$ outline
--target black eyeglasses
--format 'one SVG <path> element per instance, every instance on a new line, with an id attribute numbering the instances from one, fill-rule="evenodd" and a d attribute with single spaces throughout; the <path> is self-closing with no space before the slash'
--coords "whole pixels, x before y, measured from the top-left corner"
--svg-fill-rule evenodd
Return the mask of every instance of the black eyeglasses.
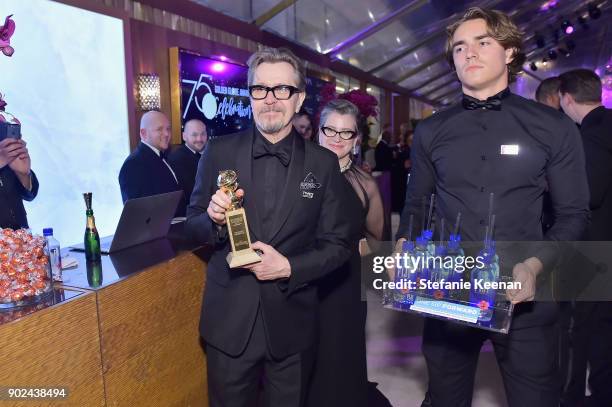
<path id="1" fill-rule="evenodd" d="M 266 87 L 258 85 L 254 85 L 249 87 L 249 92 L 251 97 L 256 100 L 260 100 L 265 99 L 271 90 L 274 96 L 278 100 L 288 100 L 295 94 L 303 91 L 293 86 L 287 85 L 280 85 L 272 87 Z"/>
<path id="2" fill-rule="evenodd" d="M 348 130 L 338 131 L 332 128 L 324 126 L 320 128 L 323 133 L 326 137 L 336 137 L 336 135 L 338 135 L 344 140 L 349 140 L 353 138 L 357 135 L 357 132 L 355 131 Z"/>

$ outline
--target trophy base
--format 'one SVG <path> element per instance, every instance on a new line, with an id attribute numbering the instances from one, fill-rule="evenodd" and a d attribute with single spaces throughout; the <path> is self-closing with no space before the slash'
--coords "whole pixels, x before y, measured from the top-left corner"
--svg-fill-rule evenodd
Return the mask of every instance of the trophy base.
<path id="1" fill-rule="evenodd" d="M 261 262 L 260 256 L 253 250 L 249 248 L 238 252 L 229 252 L 226 258 L 230 268 L 236 268 L 255 263 Z"/>

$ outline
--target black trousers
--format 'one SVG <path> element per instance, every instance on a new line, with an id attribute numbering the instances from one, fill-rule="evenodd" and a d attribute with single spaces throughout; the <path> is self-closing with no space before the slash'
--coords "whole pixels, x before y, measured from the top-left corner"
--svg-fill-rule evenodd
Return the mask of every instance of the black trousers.
<path id="1" fill-rule="evenodd" d="M 612 404 L 612 302 L 607 301 L 597 302 L 577 302 L 564 304 L 562 340 L 566 345 L 562 347 L 561 358 L 564 362 L 563 399 L 564 405 L 569 406 L 582 405 L 585 401 L 585 388 L 587 365 L 589 366 L 589 386 L 592 394 L 589 400 L 589 406 L 608 406 Z"/>
<path id="2" fill-rule="evenodd" d="M 241 355 L 233 357 L 210 345 L 206 345 L 209 397 L 210 407 L 253 407 L 257 406 L 274 407 L 299 407 L 303 405 L 308 378 L 310 374 L 312 363 L 309 353 L 297 353 L 281 359 L 273 357 L 268 348 L 266 334 L 263 319 L 259 310 L 247 347 Z M 263 396 L 259 392 L 263 386 Z"/>
<path id="3" fill-rule="evenodd" d="M 448 322 L 427 318 L 425 324 L 423 338 L 423 351 L 427 364 L 429 376 L 429 392 L 433 407 L 471 407 L 474 381 L 480 349 L 485 339 L 491 339 L 502 376 L 509 407 L 558 407 L 560 394 L 557 355 L 558 328 L 556 324 L 513 329 L 506 335 L 468 327 Z"/>

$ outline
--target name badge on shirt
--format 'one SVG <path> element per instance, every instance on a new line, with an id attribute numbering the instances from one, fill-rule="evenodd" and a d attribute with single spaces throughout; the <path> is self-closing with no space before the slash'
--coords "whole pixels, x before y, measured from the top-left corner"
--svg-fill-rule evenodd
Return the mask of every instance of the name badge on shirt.
<path id="1" fill-rule="evenodd" d="M 501 155 L 518 155 L 519 153 L 519 145 L 501 145 L 501 152 L 500 150 Z"/>

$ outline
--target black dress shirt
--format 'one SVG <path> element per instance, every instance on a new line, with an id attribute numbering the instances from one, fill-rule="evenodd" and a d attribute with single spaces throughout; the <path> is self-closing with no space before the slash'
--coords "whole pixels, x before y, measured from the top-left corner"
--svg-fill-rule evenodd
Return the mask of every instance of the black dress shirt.
<path id="1" fill-rule="evenodd" d="M 582 145 L 577 128 L 565 115 L 553 109 L 505 91 L 499 94 L 501 101 L 501 110 L 483 108 L 470 110 L 460 104 L 436 114 L 420 123 L 416 130 L 411 155 L 412 169 L 397 237 L 407 237 L 409 214 L 414 214 L 418 220 L 422 212 L 422 198 L 436 193 L 436 216 L 444 217 L 450 225 L 458 212 L 462 213 L 461 233 L 464 241 L 482 241 L 488 219 L 489 195 L 494 192 L 495 239 L 499 241 L 577 241 L 587 226 L 589 215 L 588 204 L 589 196 Z M 544 235 L 541 223 L 543 199 L 547 181 L 555 213 L 555 224 Z M 560 253 L 556 245 L 534 244 L 531 254 L 539 258 L 549 271 Z"/>
<path id="2" fill-rule="evenodd" d="M 289 162 L 286 161 L 286 157 L 291 158 L 293 147 L 293 137 L 295 137 L 295 129 L 291 133 L 282 140 L 274 144 L 270 142 L 256 129 L 253 144 L 253 177 L 260 189 L 256 190 L 257 195 L 255 199 L 258 205 L 264 238 L 269 239 L 269 234 L 275 222 L 278 208 L 275 207 L 279 202 L 286 184 Z"/>
<path id="3" fill-rule="evenodd" d="M 592 215 L 592 221 L 587 231 L 586 238 L 593 241 L 612 241 L 612 110 L 604 107 L 598 107 L 585 116 L 582 121 L 580 130 L 584 147 L 587 173 L 590 190 L 590 207 Z"/>
<path id="4" fill-rule="evenodd" d="M 0 228 L 9 228 L 16 229 L 29 227 L 23 201 L 32 201 L 36 196 L 38 192 L 39 184 L 36 176 L 32 170 L 31 175 L 32 189 L 28 190 L 23 186 L 14 172 L 7 165 L 0 169 Z"/>

